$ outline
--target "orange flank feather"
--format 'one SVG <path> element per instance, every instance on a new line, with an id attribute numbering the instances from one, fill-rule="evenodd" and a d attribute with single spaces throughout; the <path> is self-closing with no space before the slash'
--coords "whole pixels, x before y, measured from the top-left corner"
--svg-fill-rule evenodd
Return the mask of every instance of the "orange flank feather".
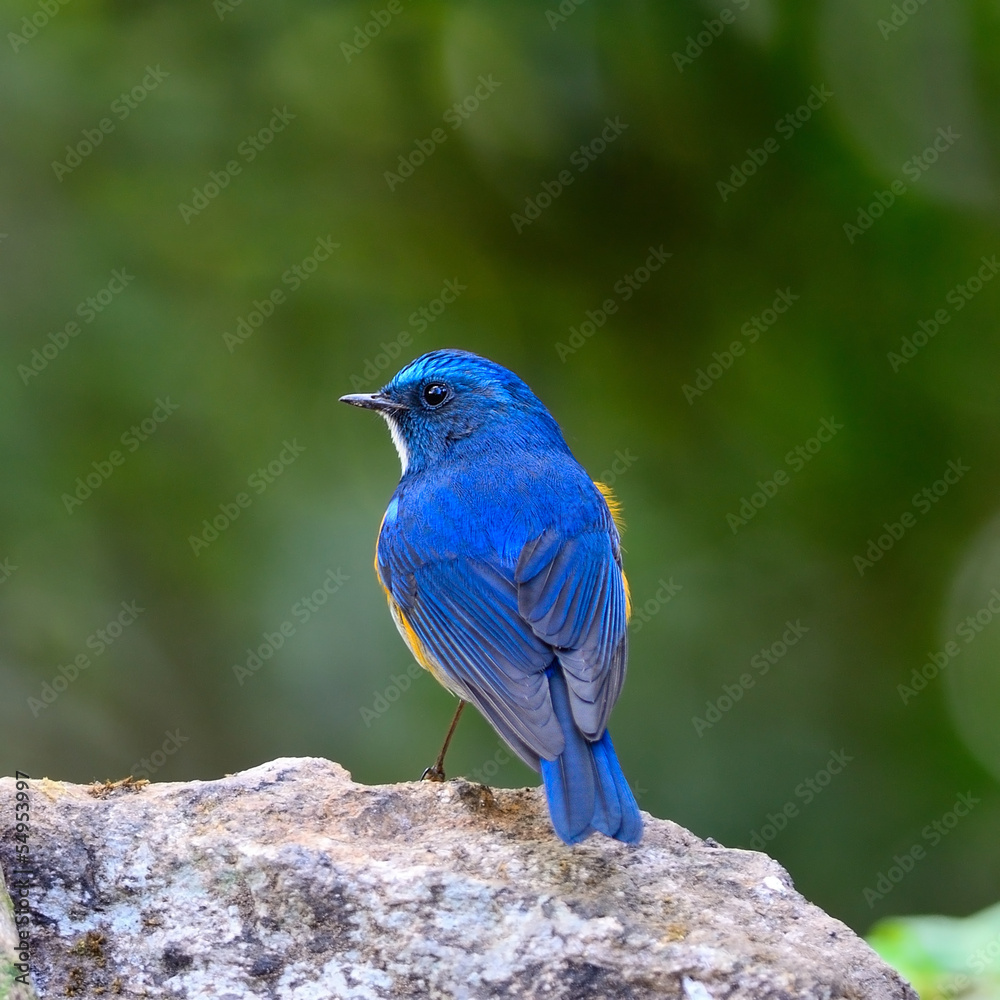
<path id="1" fill-rule="evenodd" d="M 623 516 L 622 505 L 609 485 L 595 480 L 594 484 L 604 499 L 615 525 L 620 533 L 624 531 L 625 527 Z M 622 569 L 622 580 L 626 601 L 626 621 L 630 621 L 632 609 L 629 585 L 624 570 Z"/>
<path id="2" fill-rule="evenodd" d="M 603 482 L 594 481 L 594 484 L 603 497 L 614 522 L 620 533 L 625 530 L 625 523 L 623 517 L 622 505 L 615 495 L 611 487 Z"/>
<path id="3" fill-rule="evenodd" d="M 448 685 L 438 665 L 430 658 L 404 613 L 383 581 L 378 566 L 377 554 L 374 564 L 377 579 L 385 594 L 392 618 L 401 636 L 417 662 L 421 667 L 429 671 L 438 682 L 448 689 Z"/>

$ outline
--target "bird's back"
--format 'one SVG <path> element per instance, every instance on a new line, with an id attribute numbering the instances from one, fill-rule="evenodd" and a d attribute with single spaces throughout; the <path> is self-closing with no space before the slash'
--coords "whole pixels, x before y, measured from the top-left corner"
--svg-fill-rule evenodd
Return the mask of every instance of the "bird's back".
<path id="1" fill-rule="evenodd" d="M 604 498 L 568 450 L 551 448 L 544 451 L 492 446 L 473 461 L 464 455 L 438 464 L 425 472 L 404 477 L 395 492 L 393 516 L 384 527 L 426 558 L 466 556 L 509 568 L 515 565 L 525 544 L 546 530 L 557 526 L 560 534 L 570 538 L 584 531 L 615 531 Z"/>

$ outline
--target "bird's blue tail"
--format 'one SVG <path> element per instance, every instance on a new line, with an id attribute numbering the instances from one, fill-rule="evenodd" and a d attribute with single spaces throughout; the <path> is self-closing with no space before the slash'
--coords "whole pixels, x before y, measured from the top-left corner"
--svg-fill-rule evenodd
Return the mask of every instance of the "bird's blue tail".
<path id="1" fill-rule="evenodd" d="M 541 771 L 553 826 L 560 839 L 569 844 L 579 843 L 596 831 L 630 844 L 641 841 L 643 827 L 637 804 L 622 771 L 607 729 L 598 741 L 590 742 L 581 734 L 572 717 L 566 683 L 560 668 L 553 666 L 548 671 L 552 705 L 565 737 L 565 750 L 553 761 L 541 759 Z"/>

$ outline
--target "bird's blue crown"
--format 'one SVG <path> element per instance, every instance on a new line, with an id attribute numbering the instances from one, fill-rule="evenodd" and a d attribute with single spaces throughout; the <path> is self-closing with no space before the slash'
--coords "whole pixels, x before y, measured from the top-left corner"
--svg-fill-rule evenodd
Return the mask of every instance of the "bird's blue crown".
<path id="1" fill-rule="evenodd" d="M 503 366 L 473 353 L 452 348 L 425 353 L 403 368 L 377 395 L 384 403 L 379 407 L 387 420 L 405 471 L 419 471 L 435 461 L 466 450 L 484 447 L 506 449 L 523 447 L 567 449 L 561 433 L 552 416 L 523 380 Z"/>

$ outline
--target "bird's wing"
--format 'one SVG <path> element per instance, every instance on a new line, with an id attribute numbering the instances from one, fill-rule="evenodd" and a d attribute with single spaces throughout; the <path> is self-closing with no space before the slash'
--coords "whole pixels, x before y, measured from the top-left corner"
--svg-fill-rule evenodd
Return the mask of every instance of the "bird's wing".
<path id="1" fill-rule="evenodd" d="M 564 750 L 563 735 L 552 708 L 545 671 L 557 657 L 566 676 L 574 720 L 589 739 L 600 737 L 624 678 L 625 658 L 626 596 L 614 539 L 605 531 L 594 530 L 566 539 L 549 530 L 525 545 L 515 568 L 466 557 L 424 559 L 395 532 L 384 532 L 380 541 L 377 565 L 398 625 L 418 659 L 458 695 L 473 702 L 521 757 L 534 767 L 538 757 L 553 759 Z"/>
<path id="2" fill-rule="evenodd" d="M 556 758 L 564 748 L 563 736 L 551 704 L 545 670 L 553 662 L 553 649 L 528 628 L 518 613 L 517 588 L 508 575 L 482 562 L 463 558 L 453 558 L 413 565 L 398 562 L 396 546 L 380 546 L 378 566 L 397 625 L 417 659 L 454 693 L 473 703 L 524 761 L 537 770 L 539 757 Z"/>
<path id="3" fill-rule="evenodd" d="M 551 645 L 562 667 L 570 693 L 570 705 L 575 722 L 589 740 L 600 738 L 624 681 L 627 652 L 627 624 L 629 609 L 627 585 L 621 566 L 617 537 L 606 530 L 589 530 L 566 540 L 550 528 L 524 547 L 515 570 L 520 615 L 538 637 Z"/>

